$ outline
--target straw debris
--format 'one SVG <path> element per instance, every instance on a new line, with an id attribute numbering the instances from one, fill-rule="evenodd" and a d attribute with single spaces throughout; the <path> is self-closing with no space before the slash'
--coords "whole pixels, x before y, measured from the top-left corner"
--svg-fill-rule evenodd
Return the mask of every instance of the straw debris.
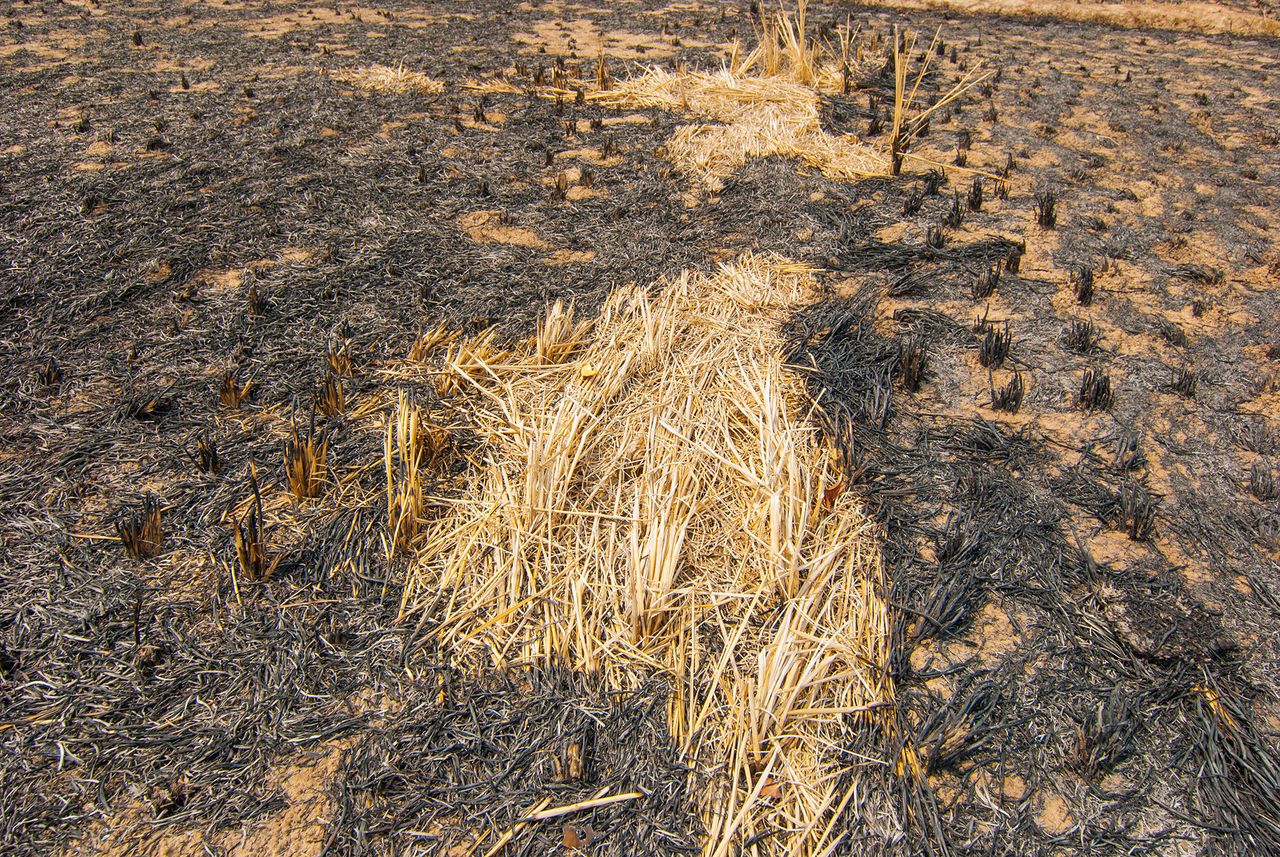
<path id="1" fill-rule="evenodd" d="M 384 448 L 384 459 L 388 516 L 388 558 L 394 557 L 396 550 L 409 548 L 416 538 L 423 507 L 421 472 L 422 461 L 428 450 L 427 437 L 420 411 L 409 400 L 405 393 L 401 390 L 393 418 L 388 419 Z"/>
<path id="2" fill-rule="evenodd" d="M 926 133 L 931 115 L 989 76 L 975 68 L 927 109 L 920 104 L 921 86 L 933 59 L 931 52 L 912 73 L 909 58 L 918 41 L 914 33 L 895 31 L 894 52 L 874 48 L 852 24 L 820 27 L 818 35 L 809 34 L 806 0 L 800 0 L 792 12 L 783 7 L 760 18 L 755 48 L 744 54 L 736 41 L 723 68 L 713 72 L 689 71 L 680 64 L 672 71 L 652 67 L 637 77 L 617 83 L 597 68 L 593 80 L 570 79 L 567 73 L 558 74 L 539 93 L 560 105 L 568 99 L 620 109 L 657 108 L 701 120 L 678 128 L 662 149 L 678 172 L 717 190 L 726 178 L 750 158 L 777 156 L 793 158 L 835 180 L 848 180 L 898 174 L 912 139 Z M 893 126 L 888 145 L 872 143 L 853 134 L 835 134 L 824 129 L 821 122 L 822 101 L 825 96 L 848 96 L 858 81 L 868 81 L 892 63 L 896 84 Z"/>
<path id="3" fill-rule="evenodd" d="M 290 491 L 298 499 L 317 497 L 322 491 L 325 479 L 327 456 L 329 443 L 327 433 L 323 430 L 318 430 L 315 423 L 315 411 L 305 435 L 299 432 L 296 421 L 291 422 L 290 436 L 286 441 L 283 454 L 285 472 Z"/>
<path id="4" fill-rule="evenodd" d="M 344 413 L 346 401 L 344 388 L 341 378 L 331 371 L 326 371 L 324 381 L 314 395 L 315 405 L 319 412 L 330 417 Z"/>
<path id="5" fill-rule="evenodd" d="M 228 368 L 222 374 L 219 392 L 219 402 L 221 406 L 230 409 L 238 409 L 242 401 L 247 397 L 253 381 L 240 385 L 236 371 Z"/>
<path id="6" fill-rule="evenodd" d="M 135 558 L 147 558 L 155 556 L 161 548 L 164 538 L 164 533 L 161 506 L 154 497 L 147 496 L 139 507 L 123 512 L 116 522 L 116 528 L 119 539 L 129 555 Z"/>
<path id="7" fill-rule="evenodd" d="M 536 352 L 539 359 L 548 364 L 561 363 L 570 357 L 582 344 L 591 327 L 588 321 L 574 323 L 574 309 L 571 303 L 566 309 L 563 302 L 558 300 L 552 306 L 544 318 L 539 322 L 536 340 Z"/>
<path id="8" fill-rule="evenodd" d="M 255 471 L 251 468 L 249 478 L 251 501 L 244 516 L 235 522 L 233 535 L 236 557 L 240 575 L 250 581 L 258 582 L 270 579 L 284 555 L 280 554 L 272 558 L 269 553 L 265 538 L 263 505 Z"/>
<path id="9" fill-rule="evenodd" d="M 498 364 L 509 354 L 508 350 L 497 344 L 497 330 L 489 329 L 474 337 L 454 344 L 447 349 L 444 361 L 446 370 L 434 378 L 435 392 L 442 398 L 448 398 L 492 377 L 491 365 Z"/>
<path id="10" fill-rule="evenodd" d="M 457 338 L 457 332 L 449 329 L 446 323 L 442 321 L 432 330 L 421 333 L 412 343 L 408 356 L 409 361 L 416 363 L 426 362 L 438 349 L 452 344 Z"/>
<path id="11" fill-rule="evenodd" d="M 457 391 L 469 391 L 466 414 L 484 453 L 461 496 L 421 498 L 441 514 L 420 520 L 415 496 L 391 470 L 417 471 L 412 418 L 402 404 L 387 436 L 389 527 L 399 534 L 413 518 L 422 529 L 404 592 L 403 615 L 422 615 L 459 665 L 555 663 L 601 675 L 608 685 L 623 691 L 658 677 L 671 685 L 667 721 L 695 779 L 713 778 L 702 809 L 710 854 L 722 854 L 767 831 L 787 853 L 819 854 L 840 839 L 833 822 L 859 788 L 852 761 L 834 748 L 849 724 L 888 729 L 879 712 L 894 696 L 887 672 L 889 615 L 877 526 L 863 513 L 810 415 L 802 380 L 782 364 L 782 321 L 818 289 L 809 268 L 779 257 L 747 255 L 709 275 L 685 273 L 656 291 L 618 290 L 593 322 L 573 323 L 571 310 L 553 306 L 532 348 L 490 362 L 488 338 L 479 349 L 464 342 L 446 363 Z"/>
<path id="12" fill-rule="evenodd" d="M 668 71 L 654 67 L 632 80 L 616 82 L 597 73 L 594 90 L 570 92 L 562 80 L 542 94 L 558 100 L 573 95 L 583 100 L 618 108 L 657 108 L 710 120 L 680 127 L 664 149 L 679 171 L 714 187 L 749 158 L 776 155 L 795 157 L 835 178 L 856 178 L 883 173 L 883 153 L 851 135 L 832 136 L 820 128 L 820 94 L 844 91 L 851 64 L 870 68 L 877 60 L 850 55 L 855 34 L 847 27 L 839 29 L 840 54 L 805 35 L 805 4 L 801 2 L 794 17 L 780 12 L 764 19 L 758 47 L 743 57 L 735 42 L 727 64 L 717 72 Z"/>
<path id="13" fill-rule="evenodd" d="M 221 463 L 216 440 L 205 433 L 197 438 L 194 450 L 188 451 L 188 456 L 199 473 L 217 475 L 221 469 Z"/>
<path id="14" fill-rule="evenodd" d="M 677 73 L 654 68 L 634 79 L 618 83 L 595 99 L 631 108 L 659 108 L 708 120 L 680 127 L 663 148 L 679 172 L 714 188 L 750 158 L 775 156 L 792 157 L 834 179 L 852 179 L 885 174 L 886 161 L 880 148 L 851 135 L 832 135 L 820 125 L 820 91 L 810 86 L 781 77 L 753 75 L 745 63 L 712 73 L 694 72 Z"/>
<path id="15" fill-rule="evenodd" d="M 428 95 L 436 95 L 444 92 L 445 88 L 443 83 L 424 74 L 406 69 L 402 63 L 394 68 L 382 65 L 332 71 L 332 75 L 336 80 L 353 85 L 365 90 L 389 92 L 398 94 L 413 93 Z"/>

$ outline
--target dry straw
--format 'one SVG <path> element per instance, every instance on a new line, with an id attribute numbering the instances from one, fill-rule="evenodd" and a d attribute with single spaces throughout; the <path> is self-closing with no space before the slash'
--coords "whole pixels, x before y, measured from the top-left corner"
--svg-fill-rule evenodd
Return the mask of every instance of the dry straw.
<path id="1" fill-rule="evenodd" d="M 665 153 L 679 171 L 713 189 L 750 158 L 774 156 L 791 157 L 835 180 L 846 180 L 899 173 L 906 146 L 933 111 L 950 103 L 987 77 L 975 68 L 930 107 L 920 105 L 919 91 L 932 58 L 931 50 L 913 75 L 908 66 L 917 37 L 895 31 L 891 55 L 868 47 L 849 23 L 833 29 L 834 39 L 819 40 L 807 34 L 807 3 L 801 0 L 792 13 L 783 8 L 762 17 L 756 48 L 744 55 L 735 43 L 723 68 L 714 73 L 649 69 L 636 78 L 606 85 L 597 80 L 595 91 L 581 93 L 583 99 L 619 108 L 658 108 L 703 120 L 679 128 L 665 146 Z M 865 79 L 891 62 L 896 81 L 892 132 L 887 146 L 849 134 L 833 134 L 822 127 L 820 115 L 823 96 L 850 92 L 858 80 Z M 541 91 L 550 98 L 566 98 L 579 93 L 551 86 Z"/>
<path id="2" fill-rule="evenodd" d="M 408 547 L 417 535 L 423 505 L 421 473 L 423 458 L 426 452 L 425 435 L 421 413 L 401 391 L 393 416 L 387 420 L 384 453 L 388 515 L 388 557 L 393 558 L 397 549 Z"/>
<path id="3" fill-rule="evenodd" d="M 833 135 L 820 126 L 820 96 L 845 91 L 853 80 L 885 62 L 865 54 L 857 41 L 857 31 L 848 25 L 836 28 L 834 42 L 814 40 L 807 35 L 807 4 L 802 0 L 792 14 L 783 10 L 763 16 L 755 49 L 743 56 L 736 42 L 725 65 L 719 72 L 705 73 L 652 68 L 635 78 L 620 82 L 596 80 L 596 90 L 585 94 L 585 99 L 621 108 L 659 108 L 707 121 L 680 127 L 665 147 L 666 153 L 679 171 L 713 188 L 750 158 L 772 156 L 793 157 L 835 179 L 854 179 L 887 172 L 884 150 L 852 135 Z M 543 91 L 551 98 L 575 94 L 552 87 Z"/>
<path id="4" fill-rule="evenodd" d="M 229 409 L 237 409 L 247 396 L 252 385 L 252 381 L 240 385 L 236 372 L 229 368 L 223 372 L 219 394 L 219 404 Z"/>
<path id="5" fill-rule="evenodd" d="M 335 70 L 331 73 L 335 79 L 371 91 L 384 91 L 402 94 L 411 92 L 430 95 L 443 93 L 445 88 L 443 83 L 426 75 L 405 69 L 402 63 L 395 68 L 379 65 L 359 68 Z"/>
<path id="6" fill-rule="evenodd" d="M 291 420 L 290 434 L 285 443 L 283 455 L 286 478 L 291 492 L 296 499 L 316 498 L 322 491 L 325 483 L 328 447 L 328 437 L 326 431 L 317 429 L 314 410 L 306 435 L 300 433 L 295 420 Z"/>
<path id="7" fill-rule="evenodd" d="M 515 664 L 557 659 L 624 689 L 655 673 L 670 681 L 669 724 L 698 781 L 720 784 L 705 790 L 706 854 L 725 854 L 769 830 L 764 851 L 819 855 L 837 843 L 833 820 L 859 785 L 836 746 L 850 719 L 873 723 L 893 693 L 885 672 L 889 623 L 878 531 L 851 495 L 832 490 L 842 480 L 837 461 L 814 426 L 801 380 L 781 362 L 780 324 L 817 290 L 809 268 L 777 257 L 748 255 L 712 274 L 685 274 L 653 291 L 632 288 L 612 294 L 595 322 L 574 321 L 571 307 L 553 306 L 535 341 L 513 353 L 497 352 L 488 339 L 449 348 L 443 369 L 466 399 L 469 421 L 484 451 L 461 499 L 425 496 L 402 612 L 429 618 L 434 635 L 462 665 Z M 392 532 L 404 531 L 407 510 L 391 462 L 404 456 L 402 401 L 394 434 L 388 425 L 388 489 Z"/>
<path id="8" fill-rule="evenodd" d="M 154 556 L 159 552 L 164 540 L 164 532 L 161 506 L 154 497 L 147 496 L 140 507 L 124 514 L 116 523 L 118 537 L 128 553 L 135 558 L 145 558 Z"/>
<path id="9" fill-rule="evenodd" d="M 635 79 L 619 83 L 606 93 L 612 101 L 634 107 L 656 107 L 712 121 L 681 126 L 665 146 L 666 153 L 680 172 L 713 187 L 750 158 L 772 156 L 794 157 L 834 179 L 853 179 L 886 172 L 882 149 L 851 135 L 831 135 L 820 126 L 818 91 L 784 78 L 759 77 L 743 74 L 743 70 L 727 67 L 715 73 L 675 72 L 652 69 Z"/>
<path id="10" fill-rule="evenodd" d="M 245 515 L 235 522 L 233 533 L 238 567 L 241 575 L 251 581 L 262 581 L 271 577 L 284 555 L 280 554 L 271 558 L 265 538 L 265 520 L 262 501 L 255 470 L 251 467 L 250 476 L 251 501 Z"/>

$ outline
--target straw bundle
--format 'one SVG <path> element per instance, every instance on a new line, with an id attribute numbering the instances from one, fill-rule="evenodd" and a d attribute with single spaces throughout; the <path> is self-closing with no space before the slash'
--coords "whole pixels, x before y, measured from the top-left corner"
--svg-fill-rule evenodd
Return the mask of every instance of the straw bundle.
<path id="1" fill-rule="evenodd" d="M 379 65 L 361 68 L 336 70 L 332 72 L 334 79 L 368 90 L 391 92 L 401 94 L 413 92 L 429 95 L 441 94 L 445 88 L 443 83 L 423 74 L 405 69 L 402 64 L 395 68 Z"/>
<path id="2" fill-rule="evenodd" d="M 653 107 L 693 115 L 719 124 L 689 124 L 678 129 L 664 148 L 679 171 L 713 187 L 750 158 L 772 156 L 794 157 L 832 178 L 849 180 L 887 172 L 885 151 L 852 135 L 832 135 L 820 127 L 819 92 L 811 87 L 782 78 L 750 76 L 727 67 L 715 73 L 674 73 L 655 68 L 634 79 L 618 83 L 605 94 L 616 105 L 634 107 Z"/>
<path id="3" fill-rule="evenodd" d="M 736 42 L 731 52 L 731 66 L 739 76 L 754 73 L 762 77 L 787 80 L 827 93 L 843 91 L 851 77 L 879 64 L 877 58 L 864 56 L 863 46 L 858 40 L 859 31 L 848 24 L 835 28 L 836 44 L 812 38 L 808 33 L 807 0 L 799 0 L 794 10 L 789 12 L 783 3 L 772 14 L 763 14 L 756 35 L 757 46 L 744 57 L 740 57 Z"/>
<path id="4" fill-rule="evenodd" d="M 679 129 L 664 148 L 678 170 L 713 188 L 750 158 L 775 155 L 797 158 L 831 178 L 847 180 L 886 174 L 889 165 L 884 150 L 850 135 L 831 135 L 820 127 L 820 95 L 846 91 L 851 81 L 884 64 L 885 57 L 864 52 L 855 30 L 846 25 L 835 30 L 835 43 L 813 39 L 807 34 L 806 3 L 802 0 L 792 14 L 781 9 L 763 18 L 756 47 L 743 57 L 735 42 L 725 67 L 715 74 L 649 68 L 641 76 L 617 84 L 597 71 L 594 91 L 571 91 L 553 86 L 542 91 L 547 97 L 575 97 L 620 108 L 662 108 L 719 124 L 690 124 Z"/>
<path id="5" fill-rule="evenodd" d="M 388 556 L 393 557 L 397 548 L 409 545 L 416 535 L 423 505 L 421 473 L 422 460 L 426 452 L 425 434 L 421 414 L 401 390 L 393 418 L 387 420 L 384 450 L 384 461 L 387 489 L 388 525 Z"/>
<path id="6" fill-rule="evenodd" d="M 989 75 L 973 68 L 930 107 L 918 101 L 938 38 L 936 34 L 910 82 L 908 65 L 919 40 L 915 33 L 895 31 L 891 52 L 860 39 L 860 31 L 847 25 L 833 29 L 834 43 L 807 34 L 807 3 L 801 0 L 792 13 L 783 8 L 763 17 L 754 48 L 744 56 L 735 42 L 724 67 L 715 74 L 650 68 L 639 76 L 616 84 L 597 75 L 596 89 L 566 89 L 564 83 L 541 89 L 543 96 L 560 99 L 572 97 L 617 108 L 658 108 L 707 121 L 680 127 L 663 148 L 677 170 L 713 189 L 751 157 L 790 156 L 834 179 L 847 180 L 898 174 L 912 138 L 921 131 L 933 112 L 951 103 Z M 821 98 L 850 91 L 858 82 L 883 69 L 891 61 L 895 77 L 893 123 L 887 146 L 847 134 L 831 134 L 820 125 Z"/>
<path id="7" fill-rule="evenodd" d="M 873 724 L 893 691 L 885 672 L 889 627 L 878 533 L 851 495 L 842 493 L 839 468 L 810 420 L 802 382 L 781 363 L 779 325 L 816 287 L 809 269 L 778 257 L 748 255 L 710 275 L 686 273 L 657 291 L 621 290 L 610 297 L 595 324 L 573 323 L 558 306 L 527 353 L 477 367 L 475 349 L 445 363 L 459 386 L 472 391 L 468 412 L 485 452 L 462 499 L 424 498 L 433 518 L 424 522 L 404 594 L 404 612 L 421 615 L 458 662 L 475 666 L 558 660 L 625 689 L 656 673 L 670 681 L 669 726 L 700 782 L 720 783 L 705 793 L 706 854 L 723 854 L 766 829 L 780 832 L 760 844 L 762 851 L 817 855 L 835 843 L 834 820 L 860 785 L 835 748 L 850 723 Z"/>

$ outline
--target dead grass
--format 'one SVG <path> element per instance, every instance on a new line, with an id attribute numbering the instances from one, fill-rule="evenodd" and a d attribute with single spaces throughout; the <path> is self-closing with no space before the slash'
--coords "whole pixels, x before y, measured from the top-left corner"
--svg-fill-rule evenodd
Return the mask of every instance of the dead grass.
<path id="1" fill-rule="evenodd" d="M 536 339 L 536 353 L 539 359 L 548 364 L 560 363 L 569 358 L 582 344 L 591 327 L 590 321 L 575 322 L 573 304 L 566 307 L 562 301 L 557 300 L 539 324 Z"/>
<path id="2" fill-rule="evenodd" d="M 328 371 L 338 378 L 351 376 L 352 370 L 352 364 L 349 343 L 345 341 L 331 340 L 328 346 L 326 357 Z"/>
<path id="3" fill-rule="evenodd" d="M 296 499 L 314 498 L 322 492 L 325 480 L 328 448 L 328 437 L 322 429 L 317 429 L 313 415 L 311 423 L 305 435 L 299 432 L 296 423 L 291 423 L 290 436 L 284 446 L 284 466 L 290 491 Z"/>
<path id="4" fill-rule="evenodd" d="M 251 470 L 250 475 L 251 502 L 244 516 L 235 522 L 234 537 L 236 557 L 240 575 L 250 581 L 262 581 L 271 577 L 283 556 L 278 554 L 273 560 L 270 556 L 265 539 L 265 522 L 262 500 L 255 472 Z"/>
<path id="5" fill-rule="evenodd" d="M 665 154 L 681 173 L 713 188 L 750 158 L 774 156 L 795 157 L 833 179 L 853 179 L 886 173 L 886 158 L 881 148 L 851 135 L 832 135 L 822 129 L 819 119 L 819 91 L 783 78 L 757 77 L 727 67 L 715 73 L 672 72 L 654 68 L 639 77 L 615 84 L 601 99 L 626 108 L 658 108 L 710 120 L 680 127 L 665 145 Z"/>
<path id="6" fill-rule="evenodd" d="M 490 329 L 467 340 L 453 343 L 446 351 L 445 360 L 447 371 L 435 376 L 434 383 L 435 390 L 441 398 L 448 398 L 465 391 L 478 382 L 492 377 L 494 368 L 510 354 L 509 350 L 497 344 L 497 331 Z"/>
<path id="7" fill-rule="evenodd" d="M 860 32 L 849 23 L 834 29 L 833 40 L 820 40 L 808 34 L 807 3 L 801 0 L 792 12 L 784 8 L 764 17 L 755 48 L 744 55 L 735 43 L 726 64 L 717 72 L 671 71 L 654 67 L 627 81 L 615 82 L 597 70 L 594 81 L 579 81 L 583 88 L 549 87 L 542 90 L 549 98 L 580 98 L 622 109 L 657 108 L 703 120 L 679 128 L 663 148 L 679 172 L 717 190 L 725 178 L 751 158 L 777 156 L 793 158 L 835 180 L 851 180 L 898 173 L 909 140 L 932 113 L 986 78 L 976 67 L 931 107 L 920 105 L 920 87 L 932 58 L 932 50 L 914 72 L 908 67 L 918 38 L 912 33 L 896 34 L 892 52 L 860 38 Z M 888 146 L 852 134 L 831 134 L 820 125 L 820 103 L 823 95 L 849 92 L 856 81 L 874 73 L 892 61 L 897 83 L 893 129 Z"/>
<path id="8" fill-rule="evenodd" d="M 388 516 L 388 559 L 393 558 L 398 550 L 408 549 L 416 540 L 423 507 L 422 484 L 422 464 L 427 445 L 420 410 L 401 392 L 392 418 L 387 421 L 384 454 Z"/>
<path id="9" fill-rule="evenodd" d="M 518 354 L 500 354 L 487 338 L 455 347 L 445 364 L 456 392 L 468 394 L 469 423 L 486 450 L 460 499 L 425 496 L 422 531 L 404 594 L 403 613 L 431 615 L 439 642 L 462 664 L 558 661 L 596 673 L 620 689 L 656 672 L 671 681 L 670 726 L 698 777 L 708 773 L 723 785 L 706 791 L 707 854 L 725 854 L 755 834 L 777 828 L 787 853 L 820 854 L 837 839 L 828 824 L 853 789 L 832 744 L 850 716 L 871 719 L 893 693 L 885 672 L 889 620 L 877 530 L 852 497 L 830 489 L 841 483 L 839 469 L 812 422 L 800 379 L 782 367 L 779 327 L 782 319 L 816 291 L 808 268 L 777 257 L 748 255 L 710 275 L 686 274 L 656 292 L 623 289 L 611 296 L 596 322 L 574 321 L 571 309 L 553 306 L 534 343 Z M 389 475 L 389 504 L 401 509 L 388 523 L 394 533 L 410 526 Z M 414 447 L 388 428 L 388 451 Z"/>
<path id="10" fill-rule="evenodd" d="M 411 346 L 408 356 L 409 362 L 418 363 L 426 361 L 438 348 L 450 345 L 457 339 L 457 332 L 449 329 L 445 321 L 441 321 L 436 327 L 419 335 Z"/>
<path id="11" fill-rule="evenodd" d="M 327 371 L 322 385 L 316 392 L 314 397 L 317 410 L 326 416 L 338 416 L 344 412 L 346 403 L 345 390 L 341 378 L 331 371 Z"/>
<path id="12" fill-rule="evenodd" d="M 238 380 L 237 373 L 230 368 L 223 371 L 219 393 L 219 402 L 223 407 L 234 410 L 239 408 L 240 404 L 247 396 L 252 385 L 251 381 L 241 385 Z"/>
<path id="13" fill-rule="evenodd" d="M 117 534 L 129 555 L 135 558 L 147 558 L 155 556 L 159 552 L 164 540 L 163 520 L 161 506 L 155 498 L 148 496 L 138 508 L 126 512 L 116 523 Z"/>
<path id="14" fill-rule="evenodd" d="M 427 95 L 436 95 L 444 92 L 445 88 L 443 83 L 419 72 L 408 70 L 402 64 L 394 68 L 382 65 L 336 70 L 331 73 L 336 80 L 353 85 L 365 90 L 390 92 L 402 94 L 412 92 Z"/>

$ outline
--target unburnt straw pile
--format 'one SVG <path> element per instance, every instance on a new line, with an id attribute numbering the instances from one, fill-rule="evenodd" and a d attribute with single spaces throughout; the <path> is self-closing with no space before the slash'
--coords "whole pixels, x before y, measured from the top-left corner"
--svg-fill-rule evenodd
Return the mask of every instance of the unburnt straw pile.
<path id="1" fill-rule="evenodd" d="M 666 154 L 682 173 L 712 186 L 752 158 L 774 156 L 795 157 L 833 178 L 849 179 L 885 173 L 887 161 L 881 149 L 851 135 L 832 135 L 820 127 L 820 94 L 814 88 L 777 77 L 751 75 L 747 63 L 712 73 L 676 73 L 655 69 L 624 83 L 600 100 L 621 106 L 652 107 L 691 114 L 705 121 L 680 127 L 665 146 Z"/>
<path id="2" fill-rule="evenodd" d="M 873 45 L 848 24 L 832 28 L 829 38 L 815 39 L 807 35 L 806 3 L 800 2 L 794 14 L 780 12 L 762 17 L 757 47 L 743 55 L 735 44 L 725 65 L 717 72 L 670 71 L 655 67 L 632 79 L 613 84 L 605 73 L 597 74 L 595 91 L 577 90 L 585 101 L 615 108 L 657 108 L 689 116 L 700 121 L 679 127 L 663 148 L 679 172 L 714 189 L 750 159 L 775 156 L 795 159 L 837 181 L 895 174 L 900 171 L 905 143 L 926 124 L 929 115 L 986 77 L 977 69 L 961 78 L 954 88 L 928 109 L 920 107 L 921 85 L 934 52 L 926 50 L 923 63 L 913 73 L 907 68 L 917 44 L 914 34 L 896 34 L 893 46 Z M 892 71 L 894 79 L 893 129 L 886 147 L 855 134 L 833 133 L 822 125 L 821 117 L 823 97 L 850 93 L 858 81 Z M 543 93 L 560 99 L 575 93 L 562 87 L 550 87 Z"/>
<path id="3" fill-rule="evenodd" d="M 441 94 L 445 88 L 443 83 L 419 72 L 407 69 L 401 64 L 394 68 L 382 65 L 375 65 L 365 68 L 346 69 L 334 72 L 333 77 L 342 82 L 350 84 L 366 90 L 399 93 L 417 93 L 427 95 Z"/>
<path id="4" fill-rule="evenodd" d="M 596 321 L 573 323 L 570 311 L 553 307 L 529 353 L 485 359 L 462 345 L 442 360 L 485 451 L 461 499 L 429 498 L 403 603 L 462 664 L 554 662 L 601 675 L 607 685 L 622 691 L 657 676 L 670 684 L 669 727 L 701 792 L 710 853 L 721 854 L 767 830 L 791 853 L 819 854 L 836 839 L 835 818 L 859 790 L 836 746 L 850 724 L 874 725 L 894 692 L 885 672 L 889 619 L 877 530 L 845 488 L 837 463 L 814 424 L 801 377 L 783 365 L 780 332 L 784 319 L 814 295 L 815 280 L 806 266 L 775 257 L 747 255 L 711 274 L 683 274 L 658 291 L 622 290 L 610 297 Z"/>

